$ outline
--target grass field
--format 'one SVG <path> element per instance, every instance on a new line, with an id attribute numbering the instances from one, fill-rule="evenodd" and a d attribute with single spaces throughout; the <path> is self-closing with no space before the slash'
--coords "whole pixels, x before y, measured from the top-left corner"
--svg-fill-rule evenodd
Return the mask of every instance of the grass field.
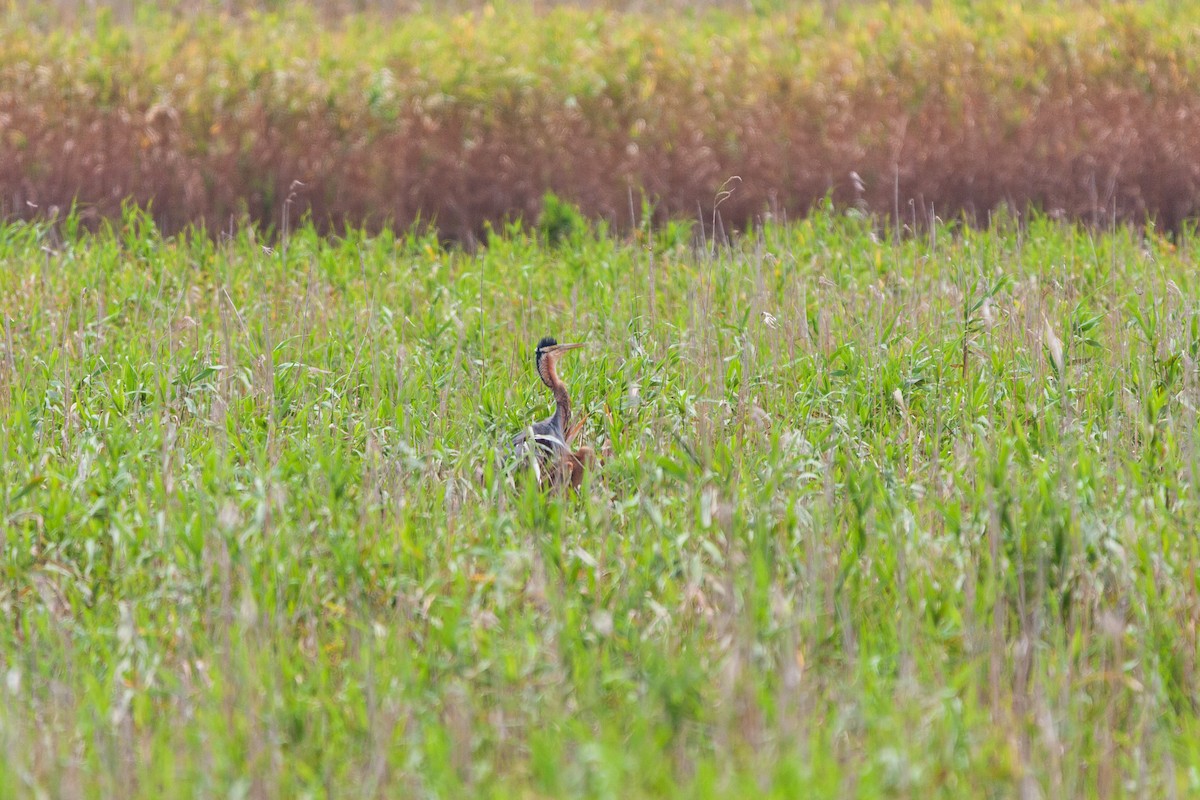
<path id="1" fill-rule="evenodd" d="M 1200 725 L 1197 721 L 1197 364 L 1200 330 L 1194 237 L 1168 241 L 1122 228 L 1100 235 L 1042 220 L 979 231 L 949 225 L 900 241 L 859 218 L 826 213 L 730 241 L 694 240 L 683 225 L 622 240 L 568 226 L 556 245 L 510 228 L 475 254 L 441 249 L 432 235 L 326 238 L 299 228 L 271 251 L 250 236 L 165 240 L 135 212 L 100 236 L 19 224 L 0 227 L 0 419 L 0 795 L 14 796 L 654 797 L 1186 797 L 1200 790 Z M 532 370 L 532 345 L 544 334 L 588 342 L 561 369 L 587 421 L 583 438 L 607 455 L 577 498 L 504 488 L 490 467 L 495 448 L 550 405 Z"/>

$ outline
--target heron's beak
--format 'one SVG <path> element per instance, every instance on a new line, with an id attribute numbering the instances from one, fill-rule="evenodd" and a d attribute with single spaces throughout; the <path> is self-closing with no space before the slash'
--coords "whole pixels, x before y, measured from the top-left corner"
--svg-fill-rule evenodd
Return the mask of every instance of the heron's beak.
<path id="1" fill-rule="evenodd" d="M 559 344 L 554 347 L 553 352 L 557 354 L 566 351 L 580 348 L 584 346 L 584 343 L 565 343 L 563 344 Z"/>

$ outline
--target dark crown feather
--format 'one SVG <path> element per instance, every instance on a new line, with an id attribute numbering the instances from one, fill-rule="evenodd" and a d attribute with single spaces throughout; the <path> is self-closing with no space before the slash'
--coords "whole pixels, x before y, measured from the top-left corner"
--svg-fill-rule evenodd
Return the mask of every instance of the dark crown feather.
<path id="1" fill-rule="evenodd" d="M 558 344 L 556 340 L 552 337 L 547 336 L 540 340 L 537 346 L 537 351 L 539 352 L 547 348 L 552 347 Z"/>

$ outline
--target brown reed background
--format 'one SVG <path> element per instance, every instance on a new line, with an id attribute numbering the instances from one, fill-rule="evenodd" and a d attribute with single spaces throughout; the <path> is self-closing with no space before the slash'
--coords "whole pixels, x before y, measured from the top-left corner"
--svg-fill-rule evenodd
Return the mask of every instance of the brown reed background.
<path id="1" fill-rule="evenodd" d="M 742 227 L 765 215 L 799 215 L 823 199 L 920 224 L 932 214 L 983 219 L 1000 205 L 1093 222 L 1153 220 L 1171 230 L 1197 214 L 1200 182 L 1200 84 L 1196 59 L 1200 13 L 1166 4 L 1040 6 L 1022 11 L 988 3 L 781 10 L 710 9 L 688 13 L 521 7 L 343 16 L 308 12 L 207 14 L 197 7 L 138 16 L 134 8 L 78 15 L 72 24 L 9 9 L 0 54 L 0 213 L 9 218 L 63 216 L 74 202 L 85 224 L 119 216 L 123 202 L 149 207 L 165 232 L 200 223 L 213 232 L 248 221 L 271 227 L 307 215 L 323 230 L 432 222 L 450 239 L 479 235 L 487 224 L 537 216 L 543 194 L 551 189 L 594 217 L 626 226 L 647 197 L 662 217 L 710 218 L 722 185 L 734 191 L 719 204 L 722 223 Z"/>

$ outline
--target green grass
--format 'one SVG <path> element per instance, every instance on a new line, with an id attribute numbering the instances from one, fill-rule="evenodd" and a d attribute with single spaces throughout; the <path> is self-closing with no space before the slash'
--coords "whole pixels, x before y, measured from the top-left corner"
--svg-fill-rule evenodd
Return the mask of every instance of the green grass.
<path id="1" fill-rule="evenodd" d="M 983 232 L 948 226 L 898 242 L 856 217 L 819 214 L 798 224 L 769 226 L 728 245 L 693 248 L 681 228 L 624 241 L 573 227 L 552 247 L 511 228 L 475 254 L 443 250 L 431 236 L 323 239 L 302 228 L 271 252 L 249 236 L 163 240 L 136 212 L 114 231 L 91 236 L 27 225 L 0 226 L 0 410 L 0 796 L 699 797 L 1170 797 L 1200 792 L 1197 698 L 1197 366 L 1200 332 L 1194 237 L 1169 242 L 1122 228 L 1100 235 L 1042 220 Z M 561 367 L 587 423 L 582 437 L 606 456 L 577 498 L 504 487 L 490 466 L 497 446 L 550 405 L 531 368 L 532 345 L 544 334 L 589 343 Z"/>

